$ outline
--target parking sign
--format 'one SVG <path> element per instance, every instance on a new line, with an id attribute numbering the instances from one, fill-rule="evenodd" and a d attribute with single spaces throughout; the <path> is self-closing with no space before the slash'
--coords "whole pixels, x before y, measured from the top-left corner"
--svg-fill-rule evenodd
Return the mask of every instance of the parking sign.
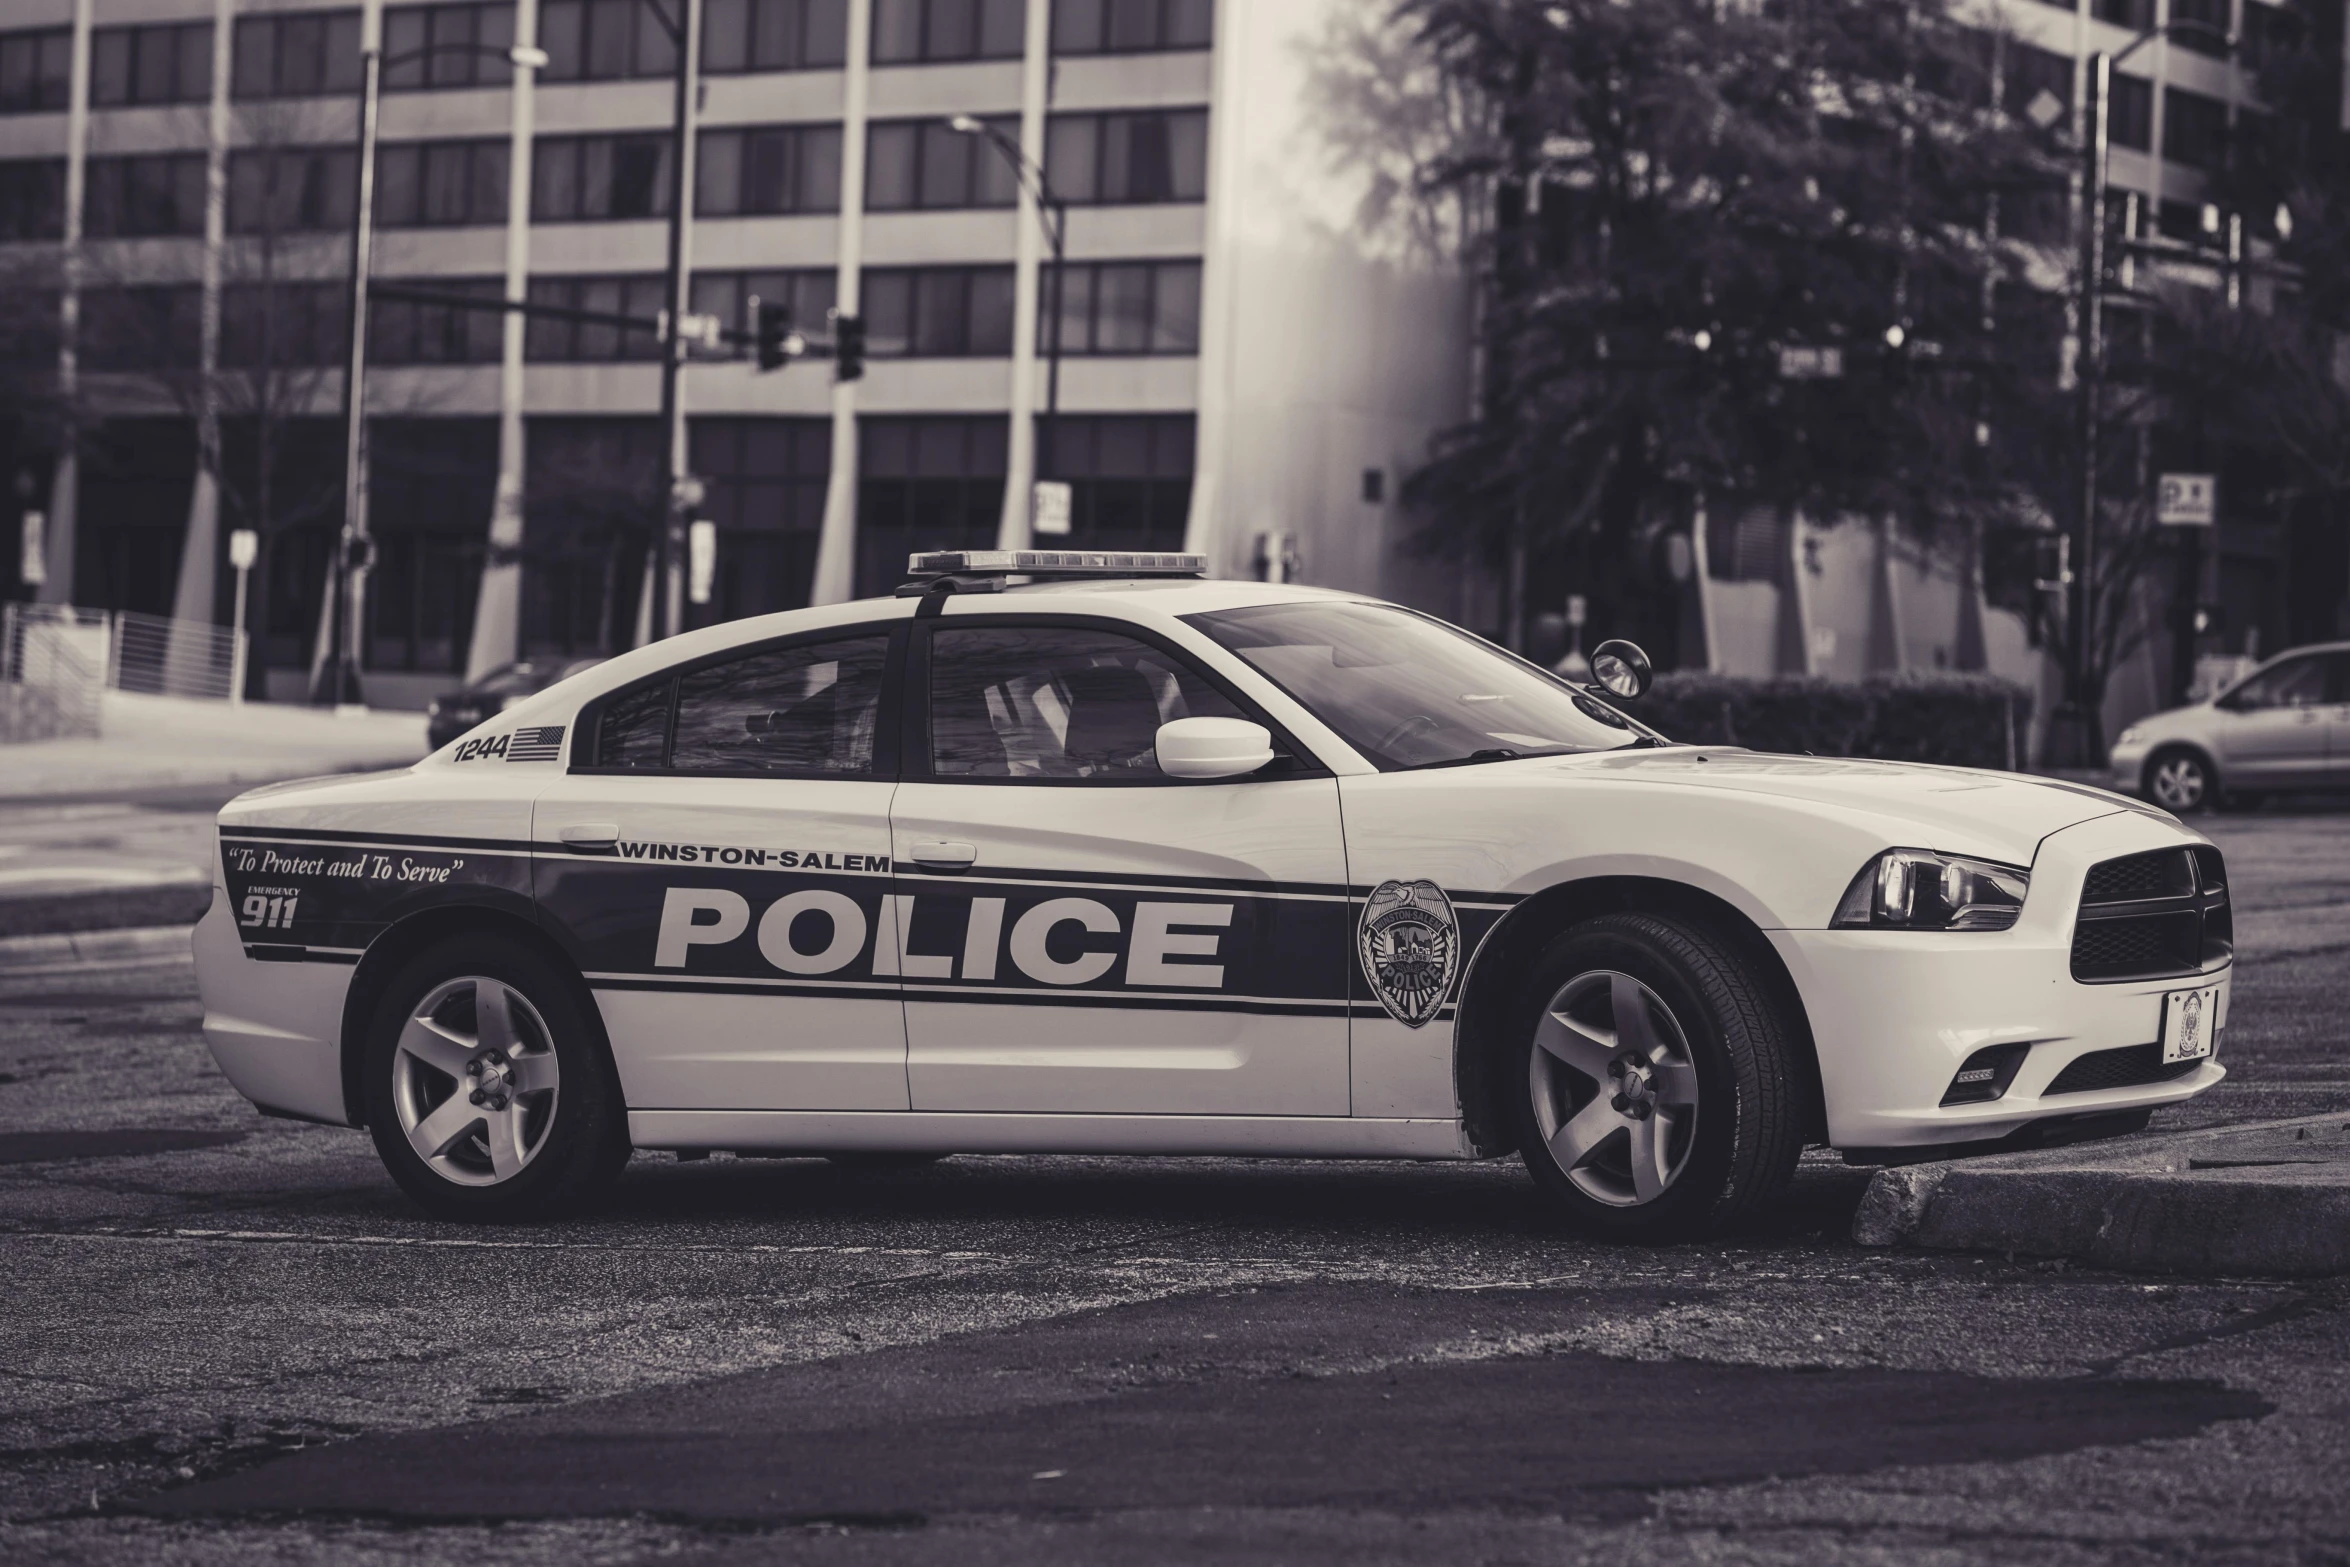
<path id="1" fill-rule="evenodd" d="M 2216 512 L 2216 477 L 2209 474 L 2164 473 L 2158 479 L 2157 512 L 2159 525 L 2210 527 L 2214 525 Z"/>

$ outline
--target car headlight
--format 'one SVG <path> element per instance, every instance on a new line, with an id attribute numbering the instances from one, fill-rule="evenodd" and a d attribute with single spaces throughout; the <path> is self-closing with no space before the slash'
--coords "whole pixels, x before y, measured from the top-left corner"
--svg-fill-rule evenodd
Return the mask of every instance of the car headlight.
<path id="1" fill-rule="evenodd" d="M 2114 743 L 2116 747 L 2129 746 L 2142 738 L 2140 727 L 2135 726 L 2129 726 L 2122 731 Z"/>
<path id="2" fill-rule="evenodd" d="M 439 717 L 443 710 L 441 701 L 437 698 L 429 701 L 427 711 L 428 717 L 435 718 Z"/>
<path id="3" fill-rule="evenodd" d="M 1862 868 L 1844 895 L 1831 922 L 1834 927 L 1929 930 L 2004 930 L 2016 924 L 2028 888 L 2029 872 L 2023 868 L 1920 849 L 1888 849 Z"/>

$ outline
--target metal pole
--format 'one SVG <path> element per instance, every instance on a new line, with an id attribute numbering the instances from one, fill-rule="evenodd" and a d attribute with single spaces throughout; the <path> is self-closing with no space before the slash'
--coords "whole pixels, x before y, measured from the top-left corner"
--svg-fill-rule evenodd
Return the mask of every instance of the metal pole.
<path id="1" fill-rule="evenodd" d="M 354 580 L 355 559 L 366 540 L 365 424 L 363 387 L 367 334 L 367 285 L 373 237 L 372 204 L 374 186 L 381 62 L 380 49 L 363 50 L 356 191 L 348 288 L 349 331 L 348 352 L 342 397 L 346 440 L 343 522 L 334 562 L 335 589 L 330 608 L 336 622 L 328 675 L 312 699 L 337 705 L 361 700 L 357 660 L 360 646 L 359 598 Z"/>
<path id="2" fill-rule="evenodd" d="M 678 0 L 677 23 L 671 28 L 677 52 L 673 79 L 672 170 L 665 273 L 667 328 L 662 347 L 659 414 L 663 449 L 659 531 L 655 553 L 656 578 L 652 595 L 652 640 L 662 640 L 676 632 L 672 587 L 679 553 L 677 489 L 686 469 L 679 394 L 682 344 L 678 329 L 687 308 L 684 242 L 687 207 L 692 197 L 691 98 L 697 0 Z M 666 27 L 669 23 L 656 4 L 656 15 Z"/>
<path id="3" fill-rule="evenodd" d="M 2080 443 L 2079 557 L 2075 564 L 2068 642 L 2066 720 L 2070 727 L 2057 761 L 2089 768 L 2102 764 L 2101 724 L 2089 686 L 2095 600 L 2102 374 L 2102 291 L 2105 262 L 2105 207 L 2107 199 L 2112 56 L 2100 50 L 2089 60 L 2088 81 L 2092 96 L 2085 156 L 2079 319 L 2078 376 Z"/>
<path id="4" fill-rule="evenodd" d="M 233 706 L 244 703 L 249 643 L 246 629 L 249 567 L 239 565 L 236 569 L 233 616 L 230 700 Z"/>
<path id="5" fill-rule="evenodd" d="M 1065 204 L 1054 200 L 1048 208 L 1052 219 L 1049 231 L 1053 260 L 1052 316 L 1048 332 L 1048 395 L 1042 458 L 1039 467 L 1044 478 L 1057 478 L 1059 398 L 1065 287 Z M 1031 531 L 1034 519 L 1032 500 Z"/>

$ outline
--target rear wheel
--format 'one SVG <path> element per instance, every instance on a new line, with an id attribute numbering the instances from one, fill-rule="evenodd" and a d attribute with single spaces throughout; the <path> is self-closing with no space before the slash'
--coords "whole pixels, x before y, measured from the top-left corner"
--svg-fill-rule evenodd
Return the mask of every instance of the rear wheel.
<path id="1" fill-rule="evenodd" d="M 1646 1240 L 1677 1238 L 1731 1225 L 1775 1199 L 1789 1182 L 1802 1145 L 1799 1084 L 1790 1032 L 1751 967 L 1707 931 L 1679 919 L 1620 913 L 1585 921 L 1557 937 L 1531 966 L 1517 997 L 1512 1106 L 1522 1156 L 1536 1181 L 1579 1228 L 1602 1236 Z"/>
<path id="2" fill-rule="evenodd" d="M 476 1221 L 533 1219 L 579 1207 L 604 1189 L 629 1157 L 625 1114 L 600 1025 L 577 979 L 531 948 L 503 938 L 476 936 L 439 943 L 413 959 L 389 985 L 368 1044 L 364 1068 L 368 1124 L 387 1170 L 408 1195 L 440 1217 Z"/>
<path id="3" fill-rule="evenodd" d="M 2153 802 L 2176 814 L 2192 814 L 2215 806 L 2218 802 L 2217 780 L 2208 760 L 2195 751 L 2183 749 L 2158 752 L 2147 764 L 2144 789 Z"/>

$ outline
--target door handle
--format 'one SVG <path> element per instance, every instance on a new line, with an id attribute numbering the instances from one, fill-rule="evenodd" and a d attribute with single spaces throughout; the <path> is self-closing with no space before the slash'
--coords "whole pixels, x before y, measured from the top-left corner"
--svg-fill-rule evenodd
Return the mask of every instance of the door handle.
<path id="1" fill-rule="evenodd" d="M 916 864 L 935 869 L 967 869 L 976 863 L 978 856 L 976 847 L 966 842 L 919 841 L 913 845 L 910 857 Z"/>
<path id="2" fill-rule="evenodd" d="M 609 849 L 616 846 L 619 828 L 615 823 L 579 823 L 566 825 L 560 828 L 557 835 L 566 846 L 579 849 Z"/>

